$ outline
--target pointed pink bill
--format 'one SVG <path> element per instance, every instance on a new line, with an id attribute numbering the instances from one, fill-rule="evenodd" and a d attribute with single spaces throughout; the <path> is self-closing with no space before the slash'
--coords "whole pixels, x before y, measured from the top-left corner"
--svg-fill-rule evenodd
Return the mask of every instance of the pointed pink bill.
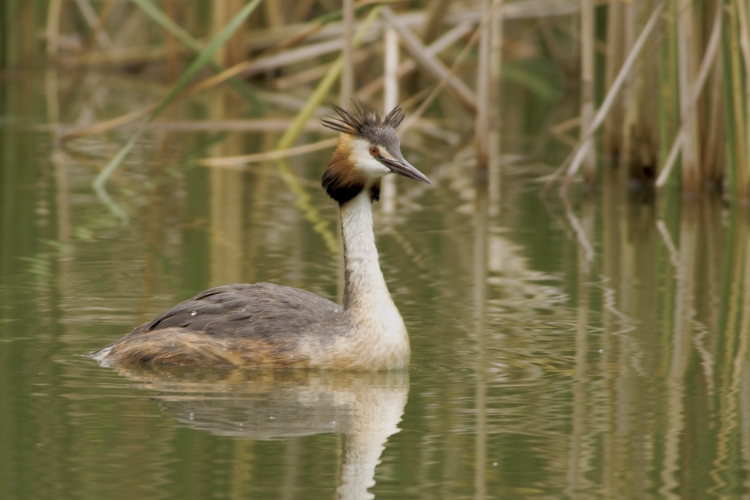
<path id="1" fill-rule="evenodd" d="M 428 178 L 404 159 L 395 160 L 382 157 L 378 159 L 393 172 L 415 180 L 429 184 L 432 184 Z"/>

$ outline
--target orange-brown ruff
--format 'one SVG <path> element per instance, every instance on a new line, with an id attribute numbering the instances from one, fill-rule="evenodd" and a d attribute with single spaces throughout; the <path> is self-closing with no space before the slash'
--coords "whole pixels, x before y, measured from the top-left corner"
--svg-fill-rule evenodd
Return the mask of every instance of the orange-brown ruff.
<path id="1" fill-rule="evenodd" d="M 312 368 L 366 370 L 400 369 L 408 366 L 410 352 L 408 335 L 402 319 L 389 294 L 379 266 L 372 227 L 372 203 L 379 198 L 380 177 L 393 172 L 423 182 L 430 181 L 403 158 L 395 129 L 403 119 L 400 108 L 396 108 L 383 118 L 358 109 L 358 116 L 334 106 L 340 118 L 322 120 L 325 126 L 341 132 L 338 145 L 322 180 L 323 188 L 339 204 L 344 245 L 345 271 L 345 289 L 343 307 L 307 291 L 265 283 L 225 285 L 207 290 L 173 308 L 106 347 L 90 355 L 105 365 L 128 363 L 168 363 L 194 365 L 228 365 L 283 368 Z"/>

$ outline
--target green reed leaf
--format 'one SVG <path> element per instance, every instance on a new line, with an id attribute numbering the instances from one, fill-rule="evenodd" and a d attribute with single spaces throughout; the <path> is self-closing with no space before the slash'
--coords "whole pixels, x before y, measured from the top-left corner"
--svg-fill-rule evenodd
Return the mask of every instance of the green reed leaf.
<path id="1" fill-rule="evenodd" d="M 299 135 L 317 107 L 326 96 L 337 80 L 343 68 L 343 56 L 339 56 L 335 61 L 318 85 L 302 109 L 299 111 L 292 124 L 282 136 L 277 145 L 277 150 L 288 149 L 292 145 Z M 352 42 L 352 46 L 356 49 L 361 43 L 365 35 L 374 21 L 377 17 L 380 11 L 380 7 L 375 7 L 370 12 L 354 36 Z"/>
<path id="2" fill-rule="evenodd" d="M 187 47 L 196 52 L 203 50 L 203 45 L 190 34 L 174 22 L 170 17 L 165 14 L 157 7 L 148 0 L 130 0 L 135 4 L 154 21 L 164 28 Z"/>
<path id="3" fill-rule="evenodd" d="M 104 188 L 106 181 L 119 166 L 132 148 L 148 127 L 164 110 L 174 99 L 177 95 L 185 89 L 196 75 L 211 61 L 214 55 L 226 42 L 261 2 L 261 0 L 250 0 L 235 16 L 199 53 L 196 59 L 192 62 L 145 122 L 140 125 L 133 135 L 110 161 L 96 178 L 93 183 L 93 188 L 99 196 L 116 214 L 122 218 L 122 212 L 119 207 L 113 206 Z M 145 0 L 132 0 L 139 4 L 150 4 Z"/>

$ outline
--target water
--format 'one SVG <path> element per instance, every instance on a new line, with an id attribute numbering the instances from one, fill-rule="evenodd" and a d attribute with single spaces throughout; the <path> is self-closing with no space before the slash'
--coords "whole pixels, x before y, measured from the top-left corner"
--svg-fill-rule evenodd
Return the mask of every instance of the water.
<path id="1" fill-rule="evenodd" d="M 73 122 L 87 114 L 114 116 L 148 102 L 154 96 L 102 75 L 58 83 L 49 75 L 3 82 L 0 181 L 0 499 L 88 498 L 335 498 L 363 498 L 367 489 L 378 499 L 467 498 L 746 498 L 750 464 L 750 369 L 747 350 L 750 309 L 747 220 L 744 213 L 729 211 L 716 199 L 673 207 L 605 182 L 598 195 L 574 197 L 567 207 L 558 197 L 539 198 L 537 176 L 552 169 L 527 160 L 507 163 L 500 190 L 486 195 L 473 187 L 470 149 L 413 137 L 405 155 L 435 181 L 434 189 L 399 179 L 397 212 L 375 218 L 383 271 L 410 332 L 413 354 L 409 373 L 361 374 L 148 368 L 116 371 L 100 367 L 82 355 L 111 341 L 174 304 L 210 286 L 224 283 L 266 281 L 305 288 L 335 300 L 340 290 L 339 260 L 335 253 L 336 207 L 316 186 L 330 151 L 289 160 L 296 192 L 273 164 L 259 164 L 242 173 L 194 166 L 190 159 L 270 150 L 279 134 L 225 134 L 157 131 L 147 135 L 108 184 L 114 205 L 106 206 L 89 188 L 93 177 L 127 135 L 127 130 L 79 139 L 57 148 L 54 132 L 34 128 L 48 122 Z M 506 134 L 508 154 L 529 153 L 530 145 L 552 166 L 565 151 L 542 137 L 522 140 Z M 172 118 L 205 118 L 217 103 L 196 99 Z"/>

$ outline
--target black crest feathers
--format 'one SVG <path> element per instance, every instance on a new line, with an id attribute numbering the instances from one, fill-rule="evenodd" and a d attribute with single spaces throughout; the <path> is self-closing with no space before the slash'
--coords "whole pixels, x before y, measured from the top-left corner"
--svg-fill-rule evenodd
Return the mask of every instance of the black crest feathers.
<path id="1" fill-rule="evenodd" d="M 382 119 L 379 112 L 371 113 L 366 112 L 361 102 L 358 105 L 355 101 L 355 106 L 357 110 L 357 116 L 338 106 L 332 105 L 333 108 L 341 118 L 327 117 L 321 120 L 324 126 L 333 130 L 355 136 L 366 136 L 374 130 L 383 127 L 390 127 L 394 129 L 398 127 L 404 119 L 404 115 L 401 108 L 397 106 L 392 110 Z"/>

